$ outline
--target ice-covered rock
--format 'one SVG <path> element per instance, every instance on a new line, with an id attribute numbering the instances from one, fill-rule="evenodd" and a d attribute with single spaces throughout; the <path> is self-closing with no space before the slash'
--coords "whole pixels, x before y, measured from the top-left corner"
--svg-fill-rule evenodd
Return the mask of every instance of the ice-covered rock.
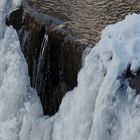
<path id="1" fill-rule="evenodd" d="M 20 3 L 20 1 L 16 1 L 0 0 L 0 58 L 0 115 L 0 139 L 3 140 L 75 140 L 139 140 L 140 134 L 139 132 L 140 128 L 140 95 L 136 95 L 136 90 L 130 87 L 126 74 L 126 72 L 129 67 L 132 74 L 136 74 L 140 66 L 140 15 L 135 14 L 127 16 L 124 20 L 113 25 L 109 25 L 102 33 L 101 39 L 85 58 L 83 66 L 78 75 L 78 86 L 71 91 L 67 93 L 63 100 L 59 110 L 53 117 L 43 116 L 42 113 L 42 108 L 38 97 L 34 89 L 30 87 L 29 79 L 27 69 L 27 65 L 20 49 L 20 45 L 17 34 L 13 28 L 5 26 L 5 18 L 7 14 L 16 8 Z"/>

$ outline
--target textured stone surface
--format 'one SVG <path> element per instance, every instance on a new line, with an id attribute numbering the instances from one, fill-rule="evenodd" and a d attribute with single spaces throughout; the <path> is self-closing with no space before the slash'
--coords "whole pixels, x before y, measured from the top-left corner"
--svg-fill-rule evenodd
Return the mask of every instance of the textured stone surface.
<path id="1" fill-rule="evenodd" d="M 129 66 L 125 75 L 125 78 L 127 78 L 130 86 L 134 89 L 136 90 L 136 94 L 140 94 L 140 69 L 137 73 L 137 74 L 132 73 L 130 69 L 130 68 Z"/>
<path id="2" fill-rule="evenodd" d="M 28 9 L 31 7 L 22 7 L 22 8 L 12 13 L 7 20 L 8 25 L 12 24 L 13 26 L 18 32 L 21 44 L 21 47 L 27 61 L 29 70 L 29 73 L 31 81 L 31 85 L 37 89 L 39 95 L 44 109 L 44 113 L 49 115 L 53 115 L 57 111 L 62 99 L 66 92 L 72 89 L 77 85 L 77 75 L 79 70 L 81 66 L 81 62 L 83 50 L 87 47 L 87 44 L 82 43 L 76 40 L 76 38 L 72 36 L 70 32 L 65 29 L 64 25 L 59 24 L 58 20 L 52 17 L 47 17 L 41 13 L 31 13 L 35 9 Z M 40 52 L 42 51 L 42 47 L 43 39 L 46 33 L 48 34 L 48 43 L 45 48 L 44 53 L 43 60 L 41 60 L 40 68 L 39 73 L 37 78 L 37 70 Z M 36 84 L 36 79 L 38 80 Z M 40 17 L 37 16 L 41 15 Z"/>

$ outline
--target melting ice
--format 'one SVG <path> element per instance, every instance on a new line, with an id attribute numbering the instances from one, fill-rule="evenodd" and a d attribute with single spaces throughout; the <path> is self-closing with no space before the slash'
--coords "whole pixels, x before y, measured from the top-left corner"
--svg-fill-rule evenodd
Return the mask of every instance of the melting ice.
<path id="1" fill-rule="evenodd" d="M 136 73 L 139 69 L 140 65 L 140 15 L 135 14 L 127 16 L 124 20 L 112 25 L 107 26 L 102 33 L 101 39 L 85 58 L 83 67 L 78 74 L 78 86 L 71 91 L 67 93 L 63 100 L 59 110 L 53 117 L 43 116 L 42 109 L 39 98 L 37 96 L 35 91 L 30 86 L 26 63 L 23 55 L 20 49 L 20 45 L 16 31 L 11 26 L 7 27 L 5 24 L 5 19 L 8 14 L 20 5 L 21 1 L 19 0 L 0 0 L 0 76 L 0 140 L 139 140 L 140 136 L 140 96 L 136 94 L 135 90 L 130 87 L 128 81 L 124 75 L 129 65 L 132 73 Z"/>

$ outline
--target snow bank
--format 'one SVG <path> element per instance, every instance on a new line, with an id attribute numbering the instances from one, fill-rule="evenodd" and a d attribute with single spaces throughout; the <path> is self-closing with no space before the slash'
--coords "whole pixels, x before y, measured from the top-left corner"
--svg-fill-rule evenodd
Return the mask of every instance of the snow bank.
<path id="1" fill-rule="evenodd" d="M 85 58 L 83 66 L 78 75 L 78 86 L 71 91 L 67 93 L 63 100 L 59 110 L 53 117 L 43 116 L 42 113 L 42 109 L 39 98 L 38 98 L 35 90 L 30 87 L 29 79 L 27 69 L 27 65 L 20 49 L 20 46 L 17 34 L 12 27 L 6 27 L 5 22 L 6 15 L 20 5 L 21 1 L 19 0 L 0 0 L 0 79 L 0 140 L 139 140 L 140 136 L 140 96 L 130 87 L 128 82 L 125 78 L 125 72 L 129 66 L 133 74 L 136 74 L 140 66 L 140 15 L 135 14 L 127 16 L 125 20 L 110 26 L 106 27 L 102 34 L 101 40 L 99 42 L 90 52 Z"/>

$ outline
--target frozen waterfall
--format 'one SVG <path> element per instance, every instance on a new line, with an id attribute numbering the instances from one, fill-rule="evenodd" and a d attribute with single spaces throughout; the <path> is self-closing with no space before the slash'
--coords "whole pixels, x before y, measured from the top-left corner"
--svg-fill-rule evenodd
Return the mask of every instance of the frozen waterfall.
<path id="1" fill-rule="evenodd" d="M 124 76 L 129 66 L 133 74 L 136 74 L 140 66 L 140 15 L 134 14 L 127 16 L 124 20 L 112 25 L 107 26 L 102 33 L 101 39 L 85 58 L 83 66 L 78 75 L 78 86 L 66 94 L 62 101 L 59 111 L 52 117 L 47 116 L 43 116 L 42 108 L 38 97 L 35 90 L 30 87 L 29 78 L 27 70 L 27 65 L 23 55 L 20 49 L 20 43 L 16 31 L 11 26 L 7 27 L 5 24 L 5 19 L 8 14 L 19 6 L 21 2 L 20 0 L 0 0 L 0 76 L 0 140 L 140 140 L 140 95 L 136 95 L 136 91 L 129 86 L 129 82 Z"/>
<path id="2" fill-rule="evenodd" d="M 12 11 L 19 6 L 21 1 L 19 0 L 0 0 L 0 140 L 28 140 L 32 122 L 38 118 L 42 117 L 42 108 L 39 99 L 36 94 L 36 93 L 30 86 L 28 74 L 27 69 L 27 65 L 23 55 L 20 49 L 20 45 L 18 37 L 16 31 L 10 26 L 11 27 L 6 27 L 5 22 L 6 16 Z"/>

